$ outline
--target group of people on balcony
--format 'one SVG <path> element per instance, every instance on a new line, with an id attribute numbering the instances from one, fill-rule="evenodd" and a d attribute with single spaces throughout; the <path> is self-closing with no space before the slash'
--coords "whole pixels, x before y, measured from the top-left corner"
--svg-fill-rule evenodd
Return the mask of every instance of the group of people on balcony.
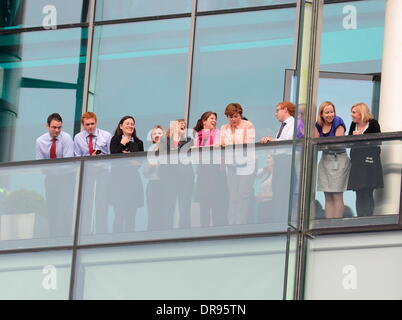
<path id="1" fill-rule="evenodd" d="M 167 174 L 163 166 L 156 168 L 151 166 L 143 172 L 149 179 L 146 192 L 149 221 L 150 227 L 155 229 L 172 224 L 176 199 L 179 207 L 180 227 L 190 227 L 189 212 L 193 188 L 196 184 L 195 199 L 200 202 L 201 225 L 209 226 L 211 218 L 213 225 L 240 224 L 247 223 L 250 199 L 254 196 L 253 185 L 258 172 L 243 176 L 236 173 L 235 166 L 213 165 L 199 165 L 195 177 L 192 167 L 185 165 L 178 165 L 176 175 L 181 180 L 179 189 L 159 184 L 157 180 Z M 338 218 L 343 216 L 343 193 L 346 189 L 355 190 L 357 197 L 356 203 L 358 215 L 371 215 L 374 207 L 373 190 L 383 186 L 379 148 L 369 154 L 361 149 L 351 149 L 351 161 L 347 155 L 345 148 L 331 148 L 324 152 L 318 168 L 318 191 L 324 191 L 326 201 L 325 208 L 326 218 Z M 109 132 L 97 128 L 97 118 L 93 112 L 85 112 L 81 119 L 83 130 L 72 139 L 70 135 L 62 130 L 62 117 L 56 113 L 50 115 L 47 120 L 48 132 L 36 139 L 36 159 L 49 159 L 144 151 L 143 142 L 137 137 L 134 116 L 125 116 L 120 120 L 113 136 Z M 253 124 L 244 117 L 241 105 L 237 103 L 229 103 L 225 110 L 228 123 L 217 129 L 217 113 L 210 111 L 204 113 L 194 127 L 195 134 L 193 139 L 186 134 L 186 123 L 183 118 L 171 122 L 166 132 L 161 125 L 156 125 L 150 132 L 152 143 L 150 150 L 159 152 L 164 150 L 181 149 L 184 145 L 195 147 L 216 147 L 240 144 L 251 144 L 255 142 L 255 129 Z M 115 214 L 114 232 L 134 231 L 135 214 L 128 218 L 127 212 L 128 208 L 136 210 L 144 205 L 142 185 L 138 171 L 125 168 L 112 168 L 114 180 L 131 179 L 136 187 L 114 193 L 113 205 Z M 261 144 L 272 141 L 293 139 L 296 121 L 296 137 L 301 139 L 304 135 L 303 106 L 299 107 L 299 116 L 295 121 L 295 104 L 285 101 L 277 103 L 275 116 L 281 124 L 275 138 L 268 136 L 260 139 Z M 325 102 L 320 105 L 315 131 L 315 137 L 340 136 L 345 134 L 346 127 L 342 119 L 336 115 L 334 103 Z M 267 158 L 269 176 L 272 199 L 278 199 L 278 195 L 289 194 L 290 172 L 284 179 L 280 166 L 272 164 L 289 161 L 290 155 L 285 152 L 277 152 Z M 349 131 L 349 135 L 380 132 L 379 124 L 372 116 L 367 105 L 359 103 L 352 106 L 352 123 Z M 154 193 L 163 195 L 164 200 L 156 202 L 151 198 Z M 161 208 L 169 213 L 164 216 L 164 222 L 157 217 Z M 105 231 L 106 221 L 96 229 Z M 227 201 L 220 198 L 223 194 L 227 195 Z M 264 216 L 264 205 L 260 213 Z M 371 174 L 361 173 L 364 169 Z"/>

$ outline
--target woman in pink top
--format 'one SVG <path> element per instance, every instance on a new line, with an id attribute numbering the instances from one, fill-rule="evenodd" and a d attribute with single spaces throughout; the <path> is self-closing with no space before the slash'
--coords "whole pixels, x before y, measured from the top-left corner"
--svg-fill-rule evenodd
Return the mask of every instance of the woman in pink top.
<path id="1" fill-rule="evenodd" d="M 236 103 L 230 103 L 225 110 L 225 115 L 227 116 L 229 123 L 222 126 L 221 129 L 221 145 L 223 146 L 235 144 L 246 144 L 255 142 L 255 130 L 254 125 L 250 122 L 246 120 L 242 119 L 243 110 L 240 104 Z"/>
<path id="2" fill-rule="evenodd" d="M 227 225 L 228 190 L 227 183 L 226 168 L 223 163 L 219 164 L 208 163 L 202 163 L 197 167 L 197 172 L 195 201 L 200 203 L 201 227 L 210 227 L 212 218 L 212 226 L 220 226 Z M 216 129 L 217 115 L 215 112 L 209 111 L 204 113 L 198 121 L 194 129 L 197 132 L 195 144 L 197 147 L 212 146 L 220 146 L 220 131 Z M 204 150 L 201 152 L 213 152 L 215 151 Z M 211 161 L 211 156 L 207 158 Z"/>
<path id="3" fill-rule="evenodd" d="M 210 146 L 220 146 L 220 133 L 218 129 L 216 129 L 217 115 L 215 112 L 209 111 L 204 113 L 198 121 L 194 129 L 197 133 L 196 143 L 195 143 L 197 147 Z"/>
<path id="4" fill-rule="evenodd" d="M 239 165 L 233 165 L 227 164 L 227 182 L 229 199 L 228 212 L 228 224 L 247 224 L 250 214 L 250 204 L 254 191 L 253 187 L 255 178 L 255 172 L 248 174 L 239 174 Z M 255 143 L 255 130 L 252 123 L 242 118 L 243 109 L 239 103 L 230 103 L 225 110 L 225 115 L 227 116 L 229 123 L 221 127 L 221 146 L 227 146 L 237 144 L 248 144 Z M 227 157 L 229 153 L 225 151 L 225 157 Z M 236 163 L 236 156 L 234 158 L 235 163 Z M 232 159 L 226 159 L 230 161 Z"/>

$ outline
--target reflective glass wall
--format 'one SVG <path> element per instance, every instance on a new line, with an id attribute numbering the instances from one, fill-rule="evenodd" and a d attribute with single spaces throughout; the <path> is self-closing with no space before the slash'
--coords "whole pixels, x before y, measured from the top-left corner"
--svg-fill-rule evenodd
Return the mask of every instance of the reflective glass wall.
<path id="1" fill-rule="evenodd" d="M 1 298 L 87 299 L 122 298 L 159 299 L 206 298 L 208 292 L 214 292 L 213 299 L 269 299 L 296 298 L 311 297 L 309 283 L 315 281 L 312 275 L 302 267 L 311 257 L 304 249 L 310 235 L 400 229 L 401 174 L 399 132 L 402 125 L 393 125 L 391 136 L 351 138 L 341 137 L 339 141 L 292 140 L 232 148 L 198 149 L 188 147 L 168 154 L 144 153 L 33 162 L 36 138 L 46 132 L 46 117 L 54 111 L 63 116 L 63 130 L 73 136 L 81 130 L 80 117 L 84 111 L 94 111 L 98 117 L 98 126 L 113 134 L 120 119 L 126 115 L 134 115 L 137 134 L 147 148 L 150 144 L 149 130 L 158 123 L 166 129 L 172 120 L 184 118 L 192 129 L 203 112 L 211 110 L 218 114 L 217 128 L 229 122 L 223 112 L 228 103 L 237 102 L 243 106 L 245 117 L 255 125 L 257 142 L 264 136 L 276 136 L 281 124 L 275 116 L 276 104 L 286 99 L 296 103 L 301 94 L 297 78 L 305 76 L 300 68 L 303 44 L 309 46 L 310 37 L 303 33 L 309 28 L 309 8 L 323 24 L 312 30 L 321 40 L 318 58 L 310 55 L 320 71 L 317 93 L 310 87 L 306 90 L 316 96 L 303 108 L 314 110 L 322 101 L 332 101 L 348 132 L 351 123 L 350 108 L 354 102 L 366 102 L 375 118 L 386 128 L 389 119 L 384 116 L 392 104 L 380 103 L 385 51 L 387 6 L 393 0 L 335 1 L 316 1 L 311 8 L 305 1 L 253 0 L 195 1 L 87 0 L 65 1 L 0 1 L 0 145 L 1 151 L 0 180 L 0 259 L 6 263 L 0 273 L 1 287 L 7 287 L 12 279 L 35 279 L 31 290 L 24 290 L 23 280 L 13 290 L 0 293 Z M 344 157 L 344 166 L 351 166 L 360 154 L 357 172 L 375 163 L 381 163 L 382 186 L 373 190 L 373 215 L 361 216 L 355 189 L 341 191 L 345 206 L 341 216 L 329 218 L 326 212 L 327 197 L 319 185 L 326 171 L 319 168 L 324 161 L 329 169 L 338 170 L 340 154 Z M 237 277 L 230 288 L 221 289 L 236 272 Z M 308 126 L 301 112 L 295 126 Z M 136 291 L 144 282 L 153 284 L 147 290 Z M 129 281 L 127 285 L 127 274 L 138 274 Z M 169 291 L 174 280 L 178 290 Z"/>
<path id="2" fill-rule="evenodd" d="M 384 39 L 384 31 L 386 8 L 386 0 L 368 0 L 366 1 L 343 1 L 338 3 L 334 2 L 325 3 L 323 7 L 323 18 L 320 57 L 320 71 L 325 72 L 325 77 L 320 78 L 318 90 L 317 111 L 320 104 L 325 101 L 332 101 L 336 108 L 336 114 L 343 119 L 348 130 L 352 121 L 350 114 L 352 105 L 358 102 L 365 102 L 370 108 L 374 117 L 378 119 Z"/>

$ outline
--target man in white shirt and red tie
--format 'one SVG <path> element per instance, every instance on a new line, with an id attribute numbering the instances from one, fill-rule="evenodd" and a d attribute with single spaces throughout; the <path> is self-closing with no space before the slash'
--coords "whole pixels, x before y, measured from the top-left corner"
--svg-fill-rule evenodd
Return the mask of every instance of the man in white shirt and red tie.
<path id="1" fill-rule="evenodd" d="M 43 167 L 45 194 L 47 209 L 47 215 L 50 239 L 60 237 L 72 239 L 72 228 L 74 217 L 73 203 L 77 191 L 76 170 L 70 164 L 60 164 L 59 166 L 47 165 Z M 49 131 L 36 139 L 36 159 L 40 160 L 73 157 L 74 155 L 73 141 L 70 135 L 62 130 L 62 118 L 58 113 L 54 113 L 48 116 L 46 126 Z"/>
<path id="2" fill-rule="evenodd" d="M 108 187 L 110 162 L 103 162 L 103 164 L 98 166 L 89 166 L 85 169 L 88 175 L 85 192 L 86 193 L 84 207 L 81 226 L 82 233 L 86 235 L 96 232 L 98 234 L 103 233 L 107 233 L 108 229 L 107 223 L 108 223 L 107 215 L 108 205 Z M 87 156 L 105 155 L 110 154 L 110 143 L 112 136 L 109 132 L 97 128 L 97 118 L 95 113 L 91 112 L 85 112 L 80 119 L 84 130 L 74 136 L 74 153 L 76 157 Z M 93 223 L 93 215 L 95 215 L 95 223 Z M 95 197 L 95 206 L 93 200 Z"/>
<path id="3" fill-rule="evenodd" d="M 54 113 L 49 115 L 47 121 L 47 126 L 48 132 L 37 138 L 36 143 L 36 160 L 74 157 L 74 152 L 73 141 L 70 135 L 62 130 L 62 118 L 58 113 Z"/>
<path id="4" fill-rule="evenodd" d="M 91 112 L 85 112 L 81 118 L 81 122 L 83 126 L 84 130 L 74 136 L 74 152 L 75 156 L 92 156 L 100 154 L 110 154 L 110 143 L 112 136 L 109 132 L 97 128 L 97 118 L 95 113 Z"/>

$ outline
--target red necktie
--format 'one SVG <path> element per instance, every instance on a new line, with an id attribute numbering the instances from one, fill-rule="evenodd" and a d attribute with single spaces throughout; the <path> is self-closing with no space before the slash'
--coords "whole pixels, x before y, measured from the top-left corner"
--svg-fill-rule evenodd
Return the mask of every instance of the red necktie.
<path id="1" fill-rule="evenodd" d="M 89 155 L 92 155 L 94 151 L 93 146 L 93 139 L 92 141 L 93 135 L 91 135 L 93 134 L 89 135 L 89 141 L 88 145 L 89 149 Z"/>
<path id="2" fill-rule="evenodd" d="M 55 159 L 56 157 L 56 140 L 58 139 L 54 138 L 53 138 L 50 150 L 50 159 Z"/>

